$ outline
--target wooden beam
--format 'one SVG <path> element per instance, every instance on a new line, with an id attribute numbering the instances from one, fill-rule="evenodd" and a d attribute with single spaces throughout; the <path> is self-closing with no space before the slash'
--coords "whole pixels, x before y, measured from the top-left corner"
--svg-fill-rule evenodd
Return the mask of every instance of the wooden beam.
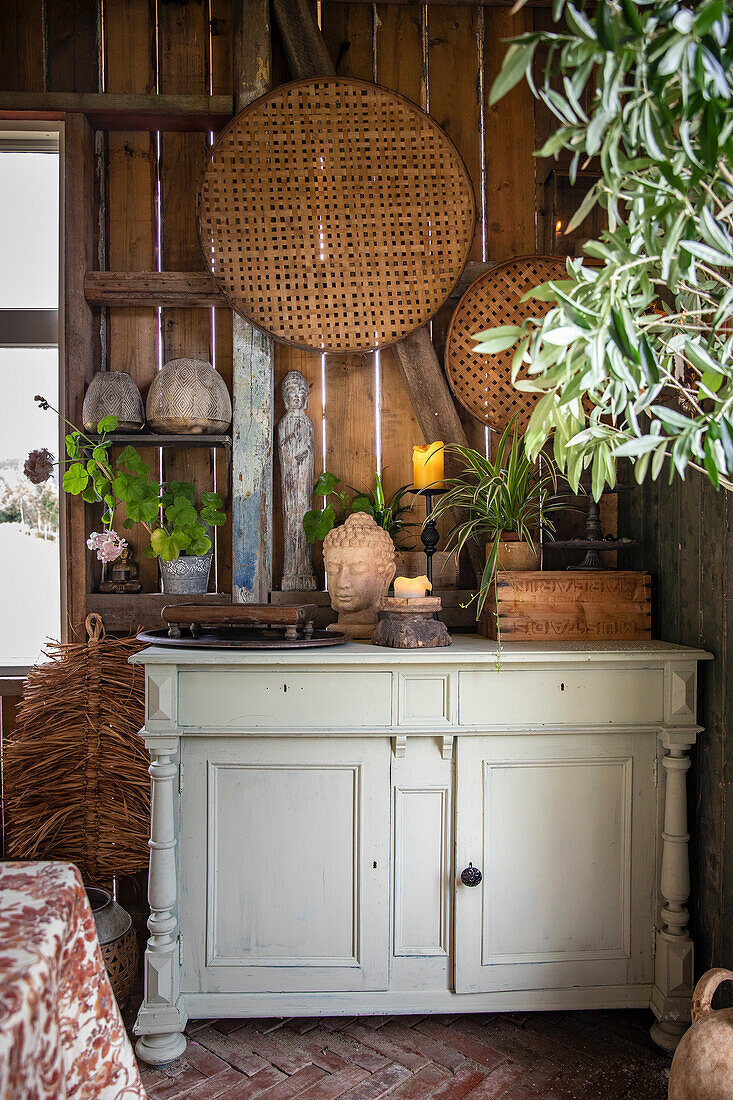
<path id="1" fill-rule="evenodd" d="M 81 424 L 83 399 L 86 389 L 100 365 L 101 347 L 99 321 L 84 299 L 84 280 L 86 272 L 97 262 L 97 234 L 94 131 L 84 113 L 67 116 L 65 127 L 63 177 L 63 226 L 64 280 L 61 406 L 68 420 L 75 424 Z M 61 560 L 62 640 L 68 640 L 69 627 L 80 627 L 86 618 L 86 537 L 85 506 L 81 498 L 62 495 Z"/>
<path id="2" fill-rule="evenodd" d="M 456 285 L 453 289 L 449 297 L 448 301 L 455 302 L 459 300 L 474 281 L 496 264 L 496 261 L 469 261 L 466 265 Z"/>
<path id="3" fill-rule="evenodd" d="M 285 55 L 291 74 L 298 79 L 305 79 L 335 74 L 335 68 L 322 35 L 314 18 L 310 0 L 274 0 L 273 5 L 274 12 L 280 31 Z"/>
<path id="4" fill-rule="evenodd" d="M 126 307 L 155 307 L 159 306 L 202 307 L 228 307 L 229 303 L 208 272 L 203 271 L 189 272 L 123 272 L 89 271 L 85 275 L 84 291 L 87 302 L 95 306 Z"/>
<path id="5" fill-rule="evenodd" d="M 232 598 L 235 603 L 267 602 L 272 582 L 273 492 L 274 345 L 272 339 L 235 313 L 233 317 L 233 467 L 232 522 L 233 552 Z M 266 92 L 270 86 L 272 66 L 269 7 L 268 0 L 235 0 L 233 62 L 236 110 L 241 110 Z"/>
<path id="6" fill-rule="evenodd" d="M 85 296 L 88 303 L 97 306 L 125 307 L 166 306 L 210 306 L 227 308 L 229 304 L 224 294 L 219 290 L 212 276 L 205 272 L 124 272 L 90 271 L 85 274 Z M 494 262 L 471 261 L 467 264 L 456 286 L 451 293 L 449 301 L 458 301 L 474 280 L 494 266 Z"/>
<path id="7" fill-rule="evenodd" d="M 451 394 L 445 373 L 439 361 L 427 326 L 423 326 L 394 345 L 393 350 L 422 432 L 427 442 L 440 439 L 445 443 L 456 443 L 462 446 L 470 446 Z M 481 575 L 483 564 L 480 550 L 476 543 L 470 542 L 467 546 L 468 557 L 477 578 Z M 455 471 L 455 460 L 449 455 L 446 460 L 446 473 L 451 477 Z M 450 516 L 455 523 L 460 517 L 453 511 Z"/>
<path id="8" fill-rule="evenodd" d="M 445 374 L 440 364 L 427 326 L 423 326 L 394 345 L 393 349 L 421 429 L 427 442 L 440 438 L 446 443 L 457 443 L 467 447 L 468 441 L 451 394 Z"/>
<path id="9" fill-rule="evenodd" d="M 59 121 L 66 114 L 86 114 L 94 128 L 110 130 L 165 130 L 202 131 L 219 130 L 231 119 L 233 112 L 233 97 L 225 95 L 175 95 L 55 92 L 0 92 L 0 119 L 30 117 Z"/>

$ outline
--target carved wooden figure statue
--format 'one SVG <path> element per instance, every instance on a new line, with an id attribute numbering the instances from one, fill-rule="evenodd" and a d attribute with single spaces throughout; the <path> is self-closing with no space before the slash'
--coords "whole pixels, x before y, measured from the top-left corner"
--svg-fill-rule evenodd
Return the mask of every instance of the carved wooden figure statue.
<path id="1" fill-rule="evenodd" d="M 316 583 L 312 558 L 312 547 L 307 540 L 303 526 L 304 513 L 311 507 L 314 479 L 314 425 L 306 413 L 308 397 L 308 383 L 300 372 L 293 370 L 286 375 L 281 386 L 286 412 L 278 425 L 278 446 L 281 476 L 284 540 L 284 560 L 282 584 L 282 591 L 316 590 Z"/>

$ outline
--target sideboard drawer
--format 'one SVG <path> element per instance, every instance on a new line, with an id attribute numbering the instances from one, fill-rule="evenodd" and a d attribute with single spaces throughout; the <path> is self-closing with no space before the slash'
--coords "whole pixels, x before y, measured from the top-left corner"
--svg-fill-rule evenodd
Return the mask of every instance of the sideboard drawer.
<path id="1" fill-rule="evenodd" d="M 256 671 L 251 672 L 206 670 L 181 670 L 178 681 L 178 726 L 217 729 L 248 729 L 271 728 L 303 730 L 336 728 L 341 730 L 391 726 L 392 722 L 392 674 L 386 671 L 368 672 L 339 671 L 336 675 L 328 672 Z"/>
<path id="2" fill-rule="evenodd" d="M 616 670 L 584 668 L 576 670 L 562 669 L 500 670 L 459 671 L 459 721 L 461 726 L 496 727 L 548 727 L 562 725 L 602 726 L 612 724 L 654 725 L 663 721 L 664 669 L 649 668 Z"/>

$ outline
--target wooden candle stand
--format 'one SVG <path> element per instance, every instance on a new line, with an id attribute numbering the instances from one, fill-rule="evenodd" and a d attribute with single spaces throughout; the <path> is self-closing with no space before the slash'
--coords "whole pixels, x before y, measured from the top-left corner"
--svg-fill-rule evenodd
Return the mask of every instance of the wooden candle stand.
<path id="1" fill-rule="evenodd" d="M 378 622 L 372 637 L 372 644 L 395 648 L 431 648 L 449 646 L 453 643 L 445 625 L 433 616 L 443 607 L 440 597 L 421 597 L 423 598 L 381 597 L 378 606 Z"/>

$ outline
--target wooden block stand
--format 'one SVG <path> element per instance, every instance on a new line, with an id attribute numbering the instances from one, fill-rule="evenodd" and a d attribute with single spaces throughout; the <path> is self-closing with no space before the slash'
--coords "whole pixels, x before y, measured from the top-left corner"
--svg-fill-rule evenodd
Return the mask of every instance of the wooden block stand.
<path id="1" fill-rule="evenodd" d="M 649 573 L 628 571 L 597 571 L 579 572 L 557 571 L 508 571 L 500 574 L 497 581 L 498 623 L 501 640 L 529 641 L 594 640 L 600 641 L 645 640 L 651 639 L 651 579 Z M 496 606 L 491 598 L 479 625 L 480 632 L 490 638 L 497 639 Z"/>

